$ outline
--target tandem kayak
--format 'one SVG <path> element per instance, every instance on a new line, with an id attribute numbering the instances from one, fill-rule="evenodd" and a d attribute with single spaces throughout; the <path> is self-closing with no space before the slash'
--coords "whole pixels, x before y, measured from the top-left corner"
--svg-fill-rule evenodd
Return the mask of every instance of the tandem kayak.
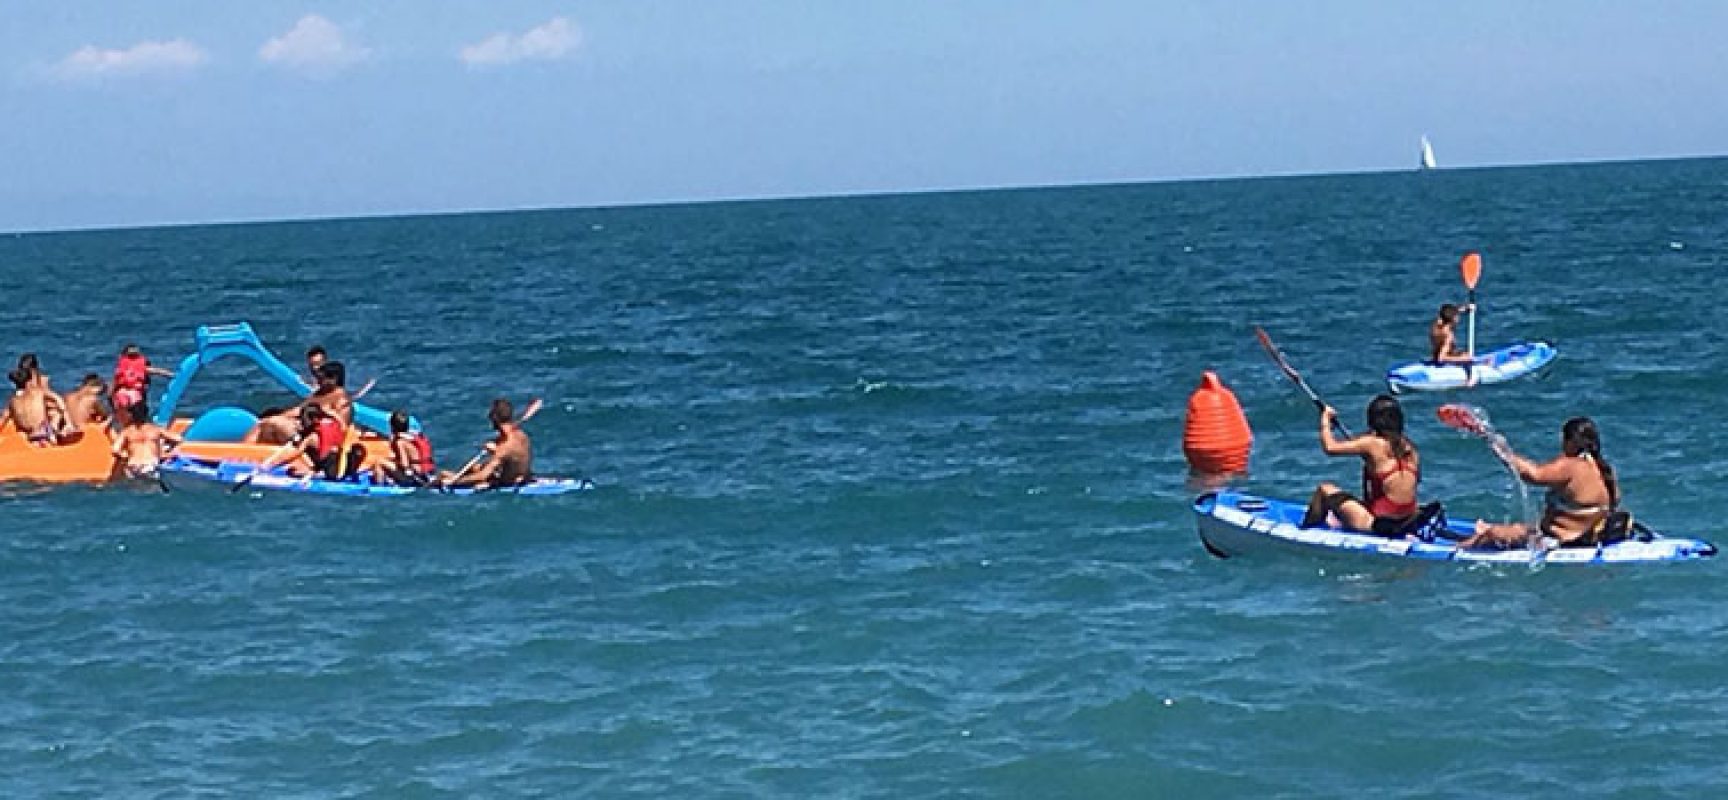
<path id="1" fill-rule="evenodd" d="M 1549 365 L 1558 355 L 1557 347 L 1547 342 L 1536 341 L 1516 344 L 1478 355 L 1467 371 L 1463 364 L 1441 364 L 1430 361 L 1412 363 L 1390 369 L 1386 376 L 1386 382 L 1393 393 L 1408 391 L 1436 391 L 1467 387 L 1472 373 L 1478 385 L 1497 384 L 1535 373 Z"/>
<path id="2" fill-rule="evenodd" d="M 1421 561 L 1446 561 L 1495 564 L 1591 564 L 1684 561 L 1712 558 L 1718 551 L 1713 544 L 1701 540 L 1666 536 L 1645 530 L 1637 537 L 1597 546 L 1556 548 L 1538 552 L 1523 548 L 1504 550 L 1461 550 L 1456 543 L 1472 533 L 1475 521 L 1438 521 L 1430 536 L 1393 538 L 1328 529 L 1299 527 L 1306 508 L 1301 504 L 1262 498 L 1229 490 L 1203 494 L 1193 502 L 1200 539 L 1210 554 L 1224 558 L 1267 552 L 1287 552 L 1312 555 L 1376 556 Z"/>
<path id="3" fill-rule="evenodd" d="M 420 488 L 372 483 L 364 478 L 355 482 L 293 477 L 279 470 L 259 473 L 251 463 L 224 462 L 216 464 L 189 459 L 175 458 L 162 463 L 158 472 L 165 485 L 175 490 L 195 491 L 200 489 L 230 491 L 254 489 L 320 495 L 352 497 L 396 497 L 420 494 L 429 495 L 445 494 L 462 496 L 503 494 L 534 496 L 558 495 L 594 489 L 593 481 L 583 478 L 538 478 L 519 486 L 479 490 L 470 487 L 440 488 L 424 487 Z"/>

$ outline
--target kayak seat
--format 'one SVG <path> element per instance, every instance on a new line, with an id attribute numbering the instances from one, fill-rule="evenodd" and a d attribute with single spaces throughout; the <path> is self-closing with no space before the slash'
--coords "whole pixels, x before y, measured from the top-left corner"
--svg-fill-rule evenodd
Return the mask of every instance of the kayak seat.
<path id="1" fill-rule="evenodd" d="M 1441 502 L 1435 501 L 1424 505 L 1396 532 L 1396 536 L 1401 537 L 1412 536 L 1424 542 L 1433 542 L 1437 539 L 1457 540 L 1463 538 L 1448 529 L 1448 522 Z"/>

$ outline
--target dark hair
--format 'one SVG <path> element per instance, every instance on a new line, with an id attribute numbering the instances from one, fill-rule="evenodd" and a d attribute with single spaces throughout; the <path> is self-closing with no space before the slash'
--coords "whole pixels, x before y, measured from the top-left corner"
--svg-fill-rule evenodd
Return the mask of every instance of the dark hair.
<path id="1" fill-rule="evenodd" d="M 1614 470 L 1602 456 L 1599 432 L 1595 423 L 1589 417 L 1574 417 L 1566 421 L 1562 428 L 1563 442 L 1581 453 L 1588 454 L 1597 467 L 1608 492 L 1610 509 L 1617 509 L 1619 504 L 1619 493 Z"/>
<path id="2" fill-rule="evenodd" d="M 392 433 L 399 434 L 408 432 L 409 428 L 409 416 L 406 411 L 398 409 L 393 412 L 389 419 L 389 425 Z"/>
<path id="3" fill-rule="evenodd" d="M 9 372 L 8 377 L 18 389 L 23 389 L 30 383 L 30 377 L 29 373 L 26 369 L 19 367 Z"/>
<path id="4" fill-rule="evenodd" d="M 1441 304 L 1438 314 L 1441 320 L 1449 324 L 1454 323 L 1458 316 L 1460 310 L 1457 305 L 1451 303 Z"/>
<path id="5" fill-rule="evenodd" d="M 511 421 L 514 411 L 510 402 L 504 398 L 496 398 L 491 404 L 488 414 L 489 421 L 496 426 Z"/>
<path id="6" fill-rule="evenodd" d="M 343 386 L 345 383 L 345 367 L 340 361 L 328 361 L 319 367 L 318 374 L 320 378 L 327 378 L 331 380 L 338 386 Z"/>
<path id="7" fill-rule="evenodd" d="M 126 356 L 141 355 L 140 348 L 135 343 L 129 342 L 121 348 L 121 355 Z"/>
<path id="8" fill-rule="evenodd" d="M 311 427 L 320 417 L 324 416 L 322 407 L 314 403 L 309 403 L 302 406 L 300 410 L 299 419 L 300 427 L 305 428 Z"/>
<path id="9" fill-rule="evenodd" d="M 269 407 L 262 410 L 258 416 L 261 418 L 275 417 L 283 414 L 291 409 L 287 407 Z"/>
<path id="10" fill-rule="evenodd" d="M 33 353 L 25 353 L 20 356 L 17 367 L 17 372 L 21 374 L 26 382 L 40 375 L 40 367 L 38 357 Z M 22 383 L 17 384 L 22 387 Z"/>
<path id="11" fill-rule="evenodd" d="M 327 350 L 321 345 L 315 344 L 306 351 L 305 357 L 309 360 L 315 356 L 323 356 L 327 357 Z"/>
<path id="12" fill-rule="evenodd" d="M 1390 445 L 1394 458 L 1401 460 L 1410 454 L 1412 447 L 1408 439 L 1404 434 L 1404 418 L 1400 404 L 1395 398 L 1387 394 L 1380 394 L 1370 402 L 1366 414 L 1367 425 L 1371 432 L 1386 440 Z"/>
<path id="13" fill-rule="evenodd" d="M 101 388 L 104 384 L 103 379 L 97 373 L 89 373 L 84 376 L 81 382 L 81 386 L 86 387 L 92 387 Z"/>
<path id="14" fill-rule="evenodd" d="M 133 423 L 139 423 L 148 422 L 150 414 L 147 400 L 141 398 L 135 402 L 129 407 L 128 411 L 130 418 Z"/>

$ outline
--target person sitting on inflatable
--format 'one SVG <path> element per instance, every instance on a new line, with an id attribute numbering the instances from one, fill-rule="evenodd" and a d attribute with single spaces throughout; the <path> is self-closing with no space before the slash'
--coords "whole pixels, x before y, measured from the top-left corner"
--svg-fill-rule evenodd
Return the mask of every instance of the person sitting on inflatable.
<path id="1" fill-rule="evenodd" d="M 1355 498 L 1330 482 L 1321 483 L 1310 499 L 1301 527 L 1314 528 L 1334 520 L 1346 530 L 1385 536 L 1398 536 L 1419 512 L 1417 490 L 1420 479 L 1418 451 L 1404 432 L 1404 418 L 1398 400 L 1382 393 L 1370 402 L 1366 416 L 1370 433 L 1344 441 L 1336 439 L 1331 431 L 1337 412 L 1329 406 L 1323 408 L 1320 417 L 1320 439 L 1323 452 L 1329 456 L 1355 455 L 1362 459 L 1363 499 Z"/>
<path id="2" fill-rule="evenodd" d="M 106 385 L 98 374 L 92 373 L 84 377 L 78 388 L 67 394 L 65 398 L 69 423 L 75 429 L 82 429 L 85 425 L 106 423 L 110 416 L 102 401 L 106 393 Z"/>
<path id="3" fill-rule="evenodd" d="M 15 387 L 14 393 L 0 414 L 0 429 L 9 424 L 23 435 L 32 446 L 46 447 L 58 444 L 63 434 L 68 430 L 61 401 L 43 388 L 45 381 L 29 368 L 19 367 L 8 374 Z"/>
<path id="4" fill-rule="evenodd" d="M 1561 429 L 1561 453 L 1548 463 L 1538 464 L 1519 456 L 1500 440 L 1494 442 L 1496 452 L 1525 483 L 1546 487 L 1543 514 L 1538 527 L 1538 533 L 1558 540 L 1560 546 L 1592 546 L 1624 535 L 1624 531 L 1614 531 L 1611 518 L 1617 516 L 1620 497 L 1614 469 L 1602 458 L 1599 432 L 1594 422 L 1585 416 L 1566 420 Z M 1523 523 L 1492 524 L 1478 520 L 1474 535 L 1460 543 L 1460 548 L 1526 546 L 1531 532 Z"/>
<path id="5" fill-rule="evenodd" d="M 153 366 L 135 343 L 127 343 L 122 349 L 117 360 L 112 382 L 111 404 L 115 411 L 115 421 L 123 429 L 129 422 L 130 409 L 139 402 L 147 398 L 150 376 L 174 377 L 174 372 Z"/>

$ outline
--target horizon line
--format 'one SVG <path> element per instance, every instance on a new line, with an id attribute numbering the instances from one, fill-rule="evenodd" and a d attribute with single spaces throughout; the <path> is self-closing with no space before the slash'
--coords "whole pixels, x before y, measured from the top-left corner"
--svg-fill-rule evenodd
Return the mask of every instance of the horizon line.
<path id="1" fill-rule="evenodd" d="M 701 198 L 666 199 L 562 205 L 540 205 L 454 209 L 414 209 L 373 213 L 342 214 L 152 222 L 133 224 L 102 224 L 0 230 L 0 236 L 13 237 L 137 231 L 186 228 L 315 223 L 556 212 L 670 208 L 692 206 L 857 199 L 953 194 L 1098 188 L 1195 183 L 1237 182 L 1416 173 L 1417 167 L 1394 169 L 1343 170 L 1330 172 L 1282 172 L 1242 175 L 1225 174 L 1174 178 L 1084 181 L 1042 184 L 988 184 L 884 190 L 839 191 L 820 194 L 750 195 Z M 1719 159 L 1728 158 L 1728 153 L 1630 158 L 1609 158 L 1566 161 L 1477 164 L 1420 170 L 1424 172 L 1462 172 L 1564 166 L 1582 166 Z"/>

